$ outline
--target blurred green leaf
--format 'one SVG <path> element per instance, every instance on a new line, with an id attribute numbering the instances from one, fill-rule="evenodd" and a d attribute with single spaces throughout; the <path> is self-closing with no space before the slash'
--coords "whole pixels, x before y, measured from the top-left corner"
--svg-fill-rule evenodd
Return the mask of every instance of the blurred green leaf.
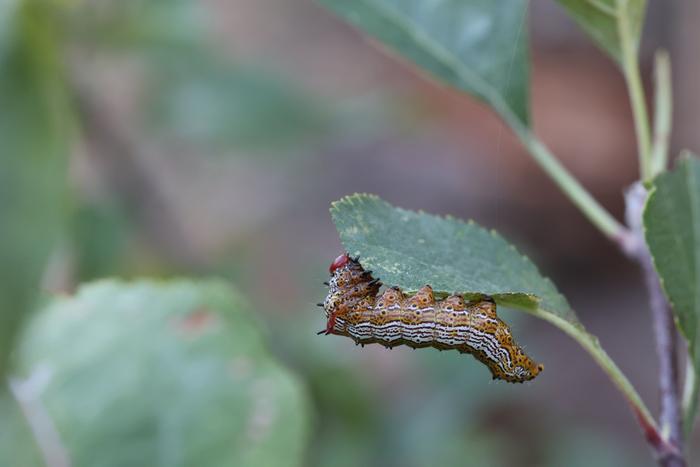
<path id="1" fill-rule="evenodd" d="M 646 0 L 557 0 L 567 11 L 572 18 L 587 32 L 600 47 L 619 63 L 622 63 L 622 34 L 629 34 L 634 46 L 638 47 L 646 9 Z"/>
<path id="2" fill-rule="evenodd" d="M 691 427 L 697 411 L 697 395 L 700 378 L 700 196 L 700 158 L 687 152 L 679 161 L 674 171 L 663 173 L 653 180 L 653 184 L 644 212 L 645 237 L 663 288 L 673 308 L 680 331 L 688 342 L 689 352 L 695 372 L 695 386 L 685 403 L 686 429 Z"/>
<path id="3" fill-rule="evenodd" d="M 39 282 L 50 254 L 62 234 L 66 216 L 66 170 L 73 118 L 67 99 L 50 2 L 38 1 L 26 1 L 17 5 L 12 19 L 4 18 L 4 22 L 10 29 L 2 32 L 0 48 L 0 132 L 1 147 L 0 152 L 0 294 L 0 375 L 4 374 L 7 359 L 22 318 L 30 309 L 39 289 Z"/>
<path id="4" fill-rule="evenodd" d="M 209 150 L 224 152 L 236 149 L 265 151 L 307 142 L 326 130 L 328 117 L 317 102 L 290 81 L 273 74 L 230 63 L 222 50 L 209 36 L 206 9 L 197 3 L 184 0 L 108 0 L 97 2 L 82 2 L 63 16 L 65 35 L 82 49 L 118 52 L 131 59 L 136 58 L 142 72 L 144 85 L 142 104 L 149 121 L 145 123 L 182 142 L 203 145 Z"/>
<path id="5" fill-rule="evenodd" d="M 51 416 L 75 467 L 142 466 L 219 466 L 254 467 L 302 465 L 309 422 L 306 394 L 299 382 L 271 356 L 246 304 L 226 285 L 217 281 L 128 282 L 102 281 L 81 288 L 74 297 L 57 298 L 31 322 L 21 348 L 21 370 L 28 379 L 40 372 L 49 375 L 37 398 Z"/>
<path id="6" fill-rule="evenodd" d="M 429 283 L 437 293 L 446 294 L 458 292 L 475 295 L 484 294 L 492 296 L 498 303 L 531 311 L 539 308 L 578 326 L 578 320 L 565 299 L 550 281 L 539 273 L 535 265 L 495 232 L 486 230 L 472 222 L 466 223 L 451 217 L 444 218 L 397 208 L 373 195 L 351 195 L 332 204 L 331 213 L 343 245 L 351 255 L 360 254 L 363 266 L 373 271 L 385 284 L 399 286 L 409 291 L 414 291 Z"/>
<path id="7" fill-rule="evenodd" d="M 223 150 L 233 147 L 247 149 L 264 149 L 304 142 L 324 129 L 325 116 L 316 102 L 291 83 L 266 73 L 230 64 L 202 49 L 197 53 L 185 53 L 175 56 L 161 56 L 149 73 L 150 82 L 146 89 L 144 103 L 150 107 L 150 114 L 159 128 L 192 142 Z"/>
<path id="8" fill-rule="evenodd" d="M 501 114 L 515 114 L 522 123 L 528 123 L 529 117 L 528 88 L 529 84 L 528 37 L 525 21 L 527 9 L 527 0 L 439 0 L 427 2 L 423 0 L 318 0 L 324 5 L 366 33 L 376 38 L 418 66 L 459 89 L 474 95 L 490 105 Z"/>

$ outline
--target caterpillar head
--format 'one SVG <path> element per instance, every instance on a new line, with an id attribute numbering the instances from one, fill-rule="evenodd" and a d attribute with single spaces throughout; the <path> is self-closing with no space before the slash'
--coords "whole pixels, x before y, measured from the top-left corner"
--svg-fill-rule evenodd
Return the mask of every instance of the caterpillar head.
<path id="1" fill-rule="evenodd" d="M 340 255 L 330 264 L 329 270 L 330 274 L 332 274 L 338 269 L 344 266 L 350 261 L 350 257 L 346 254 L 348 253 L 344 253 Z"/>
<path id="2" fill-rule="evenodd" d="M 349 257 L 346 252 L 334 259 L 329 268 L 329 273 L 332 275 L 329 283 L 329 292 L 324 301 L 324 310 L 327 317 L 332 316 L 346 300 L 346 289 L 356 283 L 358 274 L 355 269 L 361 269 L 358 262 Z"/>
<path id="3" fill-rule="evenodd" d="M 329 270 L 331 277 L 328 283 L 329 291 L 323 305 L 326 315 L 329 317 L 333 315 L 340 309 L 348 309 L 353 307 L 357 303 L 366 297 L 375 297 L 381 285 L 380 280 L 373 279 L 370 271 L 365 271 L 359 263 L 359 257 L 351 258 L 347 253 L 343 253 L 334 260 L 330 265 Z"/>

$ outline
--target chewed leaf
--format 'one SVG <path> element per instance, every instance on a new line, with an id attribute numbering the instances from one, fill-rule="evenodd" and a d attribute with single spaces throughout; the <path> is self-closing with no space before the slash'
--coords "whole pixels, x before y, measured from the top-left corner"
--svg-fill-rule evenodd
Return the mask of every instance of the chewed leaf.
<path id="1" fill-rule="evenodd" d="M 451 217 L 442 217 L 397 208 L 373 195 L 355 194 L 333 203 L 331 213 L 345 248 L 352 255 L 360 255 L 362 266 L 372 270 L 385 284 L 398 286 L 408 291 L 414 291 L 429 283 L 438 294 L 456 293 L 490 295 L 501 305 L 528 311 L 538 310 L 555 315 L 578 327 L 579 322 L 566 300 L 557 290 L 551 281 L 540 274 L 535 265 L 498 234 L 481 227 L 472 222 L 467 223 Z"/>

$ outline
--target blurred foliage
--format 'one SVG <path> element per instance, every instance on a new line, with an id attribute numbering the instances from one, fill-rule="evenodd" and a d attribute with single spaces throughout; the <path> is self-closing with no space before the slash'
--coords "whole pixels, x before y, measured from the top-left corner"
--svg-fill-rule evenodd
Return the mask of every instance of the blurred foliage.
<path id="1" fill-rule="evenodd" d="M 60 19 L 67 41 L 76 46 L 98 51 L 117 51 L 148 56 L 154 53 L 172 53 L 190 48 L 200 49 L 206 46 L 207 34 L 205 10 L 198 3 L 185 0 L 82 0 L 74 2 L 65 2 Z"/>
<path id="2" fill-rule="evenodd" d="M 183 57 L 179 55 L 171 60 L 157 60 L 162 65 L 153 68 L 145 94 L 145 103 L 150 107 L 149 112 L 157 127 L 192 143 L 198 143 L 220 151 L 234 147 L 249 150 L 278 149 L 311 140 L 313 136 L 323 133 L 325 128 L 323 114 L 311 97 L 296 89 L 289 83 L 274 77 L 270 74 L 232 65 L 204 52 Z"/>
<path id="3" fill-rule="evenodd" d="M 123 282 L 105 281 L 82 287 L 75 297 L 54 299 L 32 322 L 21 344 L 19 373 L 26 379 L 20 386 L 35 386 L 26 403 L 41 405 L 50 415 L 74 466 L 291 466 L 301 465 L 309 426 L 307 397 L 298 380 L 276 362 L 266 349 L 263 338 L 245 303 L 222 282 Z M 18 439 L 25 428 L 3 413 L 1 430 Z M 0 451 L 3 465 L 13 465 L 20 454 L 14 449 Z"/>
<path id="4" fill-rule="evenodd" d="M 0 218 L 2 227 L 0 231 L 0 374 L 4 374 L 6 362 L 22 317 L 32 306 L 41 277 L 50 254 L 62 236 L 66 217 L 66 169 L 73 115 L 68 105 L 56 32 L 50 16 L 51 11 L 39 2 L 4 2 L 0 51 L 0 139 L 2 146 L 0 153 Z"/>
<path id="5" fill-rule="evenodd" d="M 77 48 L 99 53 L 110 53 L 135 59 L 140 63 L 144 76 L 140 102 L 146 127 L 160 130 L 167 136 L 217 152 L 239 153 L 243 150 L 273 150 L 307 142 L 312 137 L 325 132 L 324 113 L 311 94 L 305 93 L 290 81 L 239 63 L 226 55 L 207 33 L 205 12 L 201 5 L 187 1 L 116 0 L 116 1 L 86 2 L 70 11 L 65 17 L 66 31 L 70 41 Z"/>
<path id="6" fill-rule="evenodd" d="M 91 219 L 85 208 L 77 207 L 75 222 L 69 219 L 67 199 L 68 185 L 66 176 L 68 155 L 78 140 L 78 128 L 85 131 L 74 97 L 83 92 L 85 76 L 76 71 L 91 57 L 118 51 L 122 56 L 138 58 L 147 71 L 143 105 L 154 111 L 143 111 L 142 116 L 158 120 L 157 127 L 167 128 L 189 142 L 230 152 L 234 148 L 272 148 L 304 141 L 307 136 L 323 131 L 322 118 L 307 96 L 288 82 L 236 65 L 211 43 L 202 20 L 204 16 L 201 6 L 185 1 L 148 1 L 138 0 L 61 2 L 49 0 L 8 0 L 0 5 L 0 137 L 3 145 L 0 178 L 0 215 L 3 227 L 0 235 L 0 374 L 22 317 L 31 307 L 50 254 L 63 239 L 65 227 L 72 223 L 77 236 L 70 241 L 86 248 L 79 252 L 77 277 L 88 278 L 106 273 L 116 259 L 121 237 L 114 221 L 93 210 Z M 95 249 L 111 243 L 113 248 L 99 252 Z"/>

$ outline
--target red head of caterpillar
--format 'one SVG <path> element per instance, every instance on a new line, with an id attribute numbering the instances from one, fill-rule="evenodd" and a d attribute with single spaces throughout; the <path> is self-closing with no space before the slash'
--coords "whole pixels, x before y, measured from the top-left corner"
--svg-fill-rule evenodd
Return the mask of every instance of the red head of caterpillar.
<path id="1" fill-rule="evenodd" d="M 467 303 L 461 295 L 451 295 L 441 300 L 435 298 L 431 287 L 427 284 L 410 297 L 397 287 L 387 288 L 379 295 L 381 283 L 360 265 L 359 258 L 351 258 L 345 253 L 334 260 L 329 269 L 331 276 L 328 294 L 322 304 L 327 318 L 326 328 L 319 333 L 342 335 L 352 338 L 357 344 L 377 343 L 389 348 L 399 345 L 406 345 L 414 348 L 433 347 L 443 351 L 452 349 L 471 354 L 489 368 L 494 379 L 502 379 L 509 382 L 523 382 L 535 378 L 543 369 L 543 365 L 535 363 L 515 342 L 509 328 L 497 315 L 495 302 L 491 297 L 485 296 Z"/>
<path id="2" fill-rule="evenodd" d="M 344 253 L 340 255 L 330 264 L 329 270 L 330 274 L 333 274 L 335 270 L 347 264 L 350 259 L 348 255 Z"/>

